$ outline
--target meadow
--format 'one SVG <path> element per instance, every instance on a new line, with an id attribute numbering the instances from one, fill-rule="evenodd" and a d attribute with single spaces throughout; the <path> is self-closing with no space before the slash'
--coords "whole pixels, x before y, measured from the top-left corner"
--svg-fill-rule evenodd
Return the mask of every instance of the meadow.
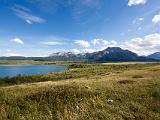
<path id="1" fill-rule="evenodd" d="M 0 79 L 0 119 L 5 120 L 159 120 L 160 118 L 160 63 L 112 63 L 108 64 L 100 63 L 60 63 L 69 66 L 69 70 L 63 72 L 43 74 L 39 75 L 23 76 L 20 75 L 13 78 L 6 78 Z"/>

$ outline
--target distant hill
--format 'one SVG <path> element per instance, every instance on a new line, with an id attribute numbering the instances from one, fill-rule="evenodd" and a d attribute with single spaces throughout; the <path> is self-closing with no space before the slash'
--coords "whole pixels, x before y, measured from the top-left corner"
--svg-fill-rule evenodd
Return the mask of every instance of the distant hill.
<path id="1" fill-rule="evenodd" d="M 119 47 L 109 47 L 101 51 L 91 53 L 77 54 L 75 54 L 71 52 L 60 52 L 54 53 L 47 57 L 21 57 L 17 56 L 7 57 L 0 57 L 0 60 L 38 60 L 45 61 L 43 60 L 56 61 L 86 61 L 101 62 L 114 61 L 112 62 L 131 61 L 154 61 L 156 60 L 150 57 L 147 57 L 139 56 L 135 53 L 131 51 L 122 49 Z"/>
<path id="2" fill-rule="evenodd" d="M 19 56 L 12 56 L 8 57 L 2 56 L 4 57 L 0 57 L 0 60 L 25 60 L 26 58 L 27 57 Z"/>
<path id="3" fill-rule="evenodd" d="M 146 57 L 156 59 L 160 60 L 160 52 L 157 52 L 152 54 Z"/>

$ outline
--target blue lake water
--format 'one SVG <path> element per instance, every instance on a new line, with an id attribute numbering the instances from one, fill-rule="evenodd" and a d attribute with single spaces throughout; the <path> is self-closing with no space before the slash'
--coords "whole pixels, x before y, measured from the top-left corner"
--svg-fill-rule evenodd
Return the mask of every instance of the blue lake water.
<path id="1" fill-rule="evenodd" d="M 11 65 L 6 65 L 8 66 L 3 65 L 1 66 L 0 64 L 0 78 L 9 77 L 13 77 L 20 74 L 22 75 L 26 75 L 39 74 L 43 74 L 51 72 L 59 72 L 64 71 L 68 69 L 68 67 L 64 66 L 60 66 L 44 65 L 19 65 L 15 66 Z"/>

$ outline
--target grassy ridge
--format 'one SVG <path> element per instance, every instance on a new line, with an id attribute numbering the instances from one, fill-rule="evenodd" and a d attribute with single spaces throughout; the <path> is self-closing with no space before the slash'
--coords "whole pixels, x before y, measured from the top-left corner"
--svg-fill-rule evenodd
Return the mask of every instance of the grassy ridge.
<path id="1" fill-rule="evenodd" d="M 72 65 L 70 70 L 65 72 L 77 73 L 78 76 L 71 79 L 60 81 L 52 81 L 40 83 L 15 85 L 16 86 L 0 87 L 0 119 L 5 120 L 71 120 L 109 120 L 120 119 L 124 120 L 128 119 L 135 120 L 159 120 L 160 116 L 160 73 L 160 64 L 153 64 L 121 65 L 96 65 Z M 113 104 L 108 104 L 107 101 L 109 99 L 113 100 Z"/>

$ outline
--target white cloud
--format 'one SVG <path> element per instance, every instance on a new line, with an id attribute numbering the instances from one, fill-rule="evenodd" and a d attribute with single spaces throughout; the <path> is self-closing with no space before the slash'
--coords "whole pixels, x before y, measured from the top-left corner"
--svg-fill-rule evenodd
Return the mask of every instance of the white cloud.
<path id="1" fill-rule="evenodd" d="M 145 19 L 143 18 L 139 18 L 139 21 L 143 21 Z"/>
<path id="2" fill-rule="evenodd" d="M 145 4 L 147 0 L 129 0 L 128 2 L 128 6 L 138 5 L 143 4 Z"/>
<path id="3" fill-rule="evenodd" d="M 144 19 L 145 18 L 139 17 L 141 18 L 135 18 L 132 22 L 132 24 L 141 24 Z"/>
<path id="4" fill-rule="evenodd" d="M 91 42 L 94 46 L 99 45 L 108 45 L 110 43 L 106 40 L 102 39 L 93 39 Z"/>
<path id="5" fill-rule="evenodd" d="M 159 15 L 155 15 L 152 20 L 153 23 L 160 23 L 160 13 Z"/>
<path id="6" fill-rule="evenodd" d="M 29 11 L 29 9 L 22 6 L 16 6 L 18 5 L 14 6 L 14 7 L 10 9 L 14 11 L 15 15 L 24 20 L 25 20 L 25 22 L 29 23 L 27 24 L 40 23 L 45 23 L 46 21 L 42 18 L 32 14 L 31 11 L 30 9 Z"/>
<path id="7" fill-rule="evenodd" d="M 67 44 L 67 41 L 70 41 L 68 39 L 60 37 L 54 36 L 49 36 L 45 37 L 41 37 L 37 39 L 41 39 L 39 40 L 43 42 L 40 42 L 40 44 L 50 46 L 63 45 Z"/>
<path id="8" fill-rule="evenodd" d="M 72 49 L 71 52 L 73 52 L 75 54 L 79 54 L 80 52 L 80 50 L 76 49 Z"/>
<path id="9" fill-rule="evenodd" d="M 95 49 L 87 48 L 89 49 L 84 49 L 83 52 L 86 53 L 92 53 L 97 51 Z"/>
<path id="10" fill-rule="evenodd" d="M 88 41 L 82 40 L 76 40 L 73 42 L 83 48 L 87 48 L 90 47 L 90 43 Z"/>
<path id="11" fill-rule="evenodd" d="M 108 47 L 113 47 L 117 45 L 117 42 L 113 40 L 108 41 L 104 39 L 93 39 L 92 41 L 91 39 L 91 44 L 93 44 L 93 46 L 96 50 L 97 51 L 102 50 Z"/>
<path id="12" fill-rule="evenodd" d="M 57 41 L 49 41 L 47 42 L 42 42 L 42 44 L 51 46 L 54 45 L 60 45 L 64 44 L 64 43 Z"/>
<path id="13" fill-rule="evenodd" d="M 143 21 L 145 19 L 143 18 L 139 18 L 140 21 Z"/>
<path id="14" fill-rule="evenodd" d="M 125 49 L 128 49 L 140 55 L 146 55 L 156 52 L 160 51 L 160 34 L 158 33 L 153 34 L 147 35 L 142 38 L 141 37 L 137 38 L 134 38 L 129 41 L 123 43 L 119 46 Z"/>
<path id="15" fill-rule="evenodd" d="M 24 11 L 31 12 L 31 10 L 23 6 L 16 4 L 14 7 L 18 9 L 20 9 Z"/>
<path id="16" fill-rule="evenodd" d="M 2 52 L 1 54 L 1 56 L 8 56 L 6 57 L 13 56 L 21 56 L 23 55 L 19 54 L 16 52 L 12 50 L 8 49 L 4 50 L 3 52 L 1 50 L 0 52 Z"/>
<path id="17" fill-rule="evenodd" d="M 11 52 L 11 50 L 10 49 L 6 49 L 7 52 Z"/>
<path id="18" fill-rule="evenodd" d="M 15 53 L 9 53 L 5 56 L 22 56 L 22 55 Z"/>
<path id="19" fill-rule="evenodd" d="M 24 42 L 19 38 L 15 38 L 9 41 L 19 44 L 24 44 Z"/>
<path id="20" fill-rule="evenodd" d="M 25 21 L 29 24 L 33 24 L 32 21 L 28 20 Z"/>
<path id="21" fill-rule="evenodd" d="M 142 30 L 142 27 L 138 27 L 138 30 Z"/>
<path id="22" fill-rule="evenodd" d="M 115 40 L 111 40 L 109 46 L 113 47 L 117 45 L 117 42 Z"/>

